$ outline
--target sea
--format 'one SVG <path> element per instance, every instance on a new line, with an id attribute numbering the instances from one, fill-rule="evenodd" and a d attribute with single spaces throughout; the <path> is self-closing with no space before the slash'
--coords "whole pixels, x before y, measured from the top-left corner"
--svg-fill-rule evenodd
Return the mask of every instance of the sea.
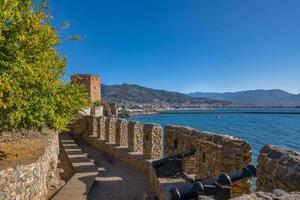
<path id="1" fill-rule="evenodd" d="M 139 121 L 143 123 L 157 123 L 164 127 L 167 125 L 180 125 L 192 127 L 200 131 L 206 131 L 221 134 L 231 135 L 246 140 L 251 145 L 253 154 L 253 162 L 255 165 L 260 149 L 266 144 L 272 144 L 300 152 L 300 108 L 254 108 L 244 109 L 238 108 L 240 109 L 220 109 L 198 110 L 177 110 L 167 111 L 159 114 L 130 116 L 128 121 Z"/>

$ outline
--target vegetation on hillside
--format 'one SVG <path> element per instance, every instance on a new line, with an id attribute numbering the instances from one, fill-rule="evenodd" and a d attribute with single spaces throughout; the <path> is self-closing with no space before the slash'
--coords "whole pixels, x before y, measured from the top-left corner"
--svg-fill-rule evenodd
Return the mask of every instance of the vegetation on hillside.
<path id="1" fill-rule="evenodd" d="M 78 86 L 67 84 L 61 81 L 66 65 L 66 60 L 57 51 L 55 47 L 60 44 L 60 40 L 55 29 L 50 24 L 51 17 L 47 11 L 46 4 L 46 0 L 39 4 L 34 3 L 30 0 L 5 0 L 0 3 L 0 131 L 37 128 L 40 130 L 47 125 L 57 130 L 64 130 L 67 123 L 72 120 L 76 111 L 88 103 L 87 95 L 85 94 L 84 89 Z"/>
<path id="2" fill-rule="evenodd" d="M 109 86 L 103 84 L 101 89 L 103 98 L 108 101 L 115 102 L 123 104 L 160 104 L 181 105 L 185 104 L 188 105 L 212 104 L 230 104 L 230 102 L 218 100 L 203 98 L 194 98 L 182 93 L 177 92 L 173 92 L 148 88 L 137 85 L 125 84 L 120 85 L 113 85 Z"/>

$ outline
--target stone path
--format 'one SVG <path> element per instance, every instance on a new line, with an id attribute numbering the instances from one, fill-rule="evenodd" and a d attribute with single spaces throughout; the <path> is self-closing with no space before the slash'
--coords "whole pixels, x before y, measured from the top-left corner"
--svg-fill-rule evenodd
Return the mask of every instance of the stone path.
<path id="1" fill-rule="evenodd" d="M 149 193 L 151 192 L 149 183 L 147 177 L 143 174 L 134 170 L 123 164 L 119 161 L 112 158 L 104 154 L 98 150 L 86 144 L 80 139 L 74 138 L 79 147 L 85 152 L 90 159 L 92 159 L 100 172 L 93 185 L 88 195 L 87 200 L 134 200 L 141 199 L 143 193 Z"/>
<path id="2" fill-rule="evenodd" d="M 68 157 L 74 169 L 74 175 L 68 181 L 54 196 L 51 200 L 83 200 L 87 199 L 88 194 L 99 172 L 97 168 L 94 164 L 74 141 L 68 133 L 62 133 L 59 135 L 61 142 L 62 146 L 63 146 Z"/>

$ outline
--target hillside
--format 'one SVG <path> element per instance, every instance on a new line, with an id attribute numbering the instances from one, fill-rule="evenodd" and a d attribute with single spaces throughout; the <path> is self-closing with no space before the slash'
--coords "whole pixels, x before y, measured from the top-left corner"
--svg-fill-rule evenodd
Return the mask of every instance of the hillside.
<path id="1" fill-rule="evenodd" d="M 161 90 L 152 89 L 144 87 L 137 85 L 125 84 L 120 85 L 102 85 L 102 95 L 103 99 L 111 102 L 115 102 L 123 104 L 158 104 L 181 105 L 189 105 L 212 104 L 230 104 L 229 102 L 221 100 L 216 100 L 205 98 L 191 97 L 188 95 L 177 92 L 173 92 Z"/>
<path id="2" fill-rule="evenodd" d="M 188 94 L 192 97 L 210 98 L 229 101 L 244 104 L 258 105 L 269 106 L 296 106 L 300 105 L 300 94 L 297 95 L 289 93 L 283 90 L 275 89 L 273 90 L 252 90 L 236 92 L 216 93 L 210 93 L 196 92 Z"/>

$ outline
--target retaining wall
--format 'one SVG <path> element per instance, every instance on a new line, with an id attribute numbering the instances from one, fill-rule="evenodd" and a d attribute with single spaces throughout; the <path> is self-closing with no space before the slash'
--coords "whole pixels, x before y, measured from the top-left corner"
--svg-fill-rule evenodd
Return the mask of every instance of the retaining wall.
<path id="1" fill-rule="evenodd" d="M 37 161 L 31 164 L 27 165 L 19 165 L 15 167 L 6 169 L 0 171 L 0 200 L 16 199 L 23 200 L 44 200 L 47 198 L 48 190 L 52 184 L 55 185 L 56 181 L 56 170 L 58 158 L 59 148 L 59 142 L 57 133 L 53 133 L 43 154 Z"/>

